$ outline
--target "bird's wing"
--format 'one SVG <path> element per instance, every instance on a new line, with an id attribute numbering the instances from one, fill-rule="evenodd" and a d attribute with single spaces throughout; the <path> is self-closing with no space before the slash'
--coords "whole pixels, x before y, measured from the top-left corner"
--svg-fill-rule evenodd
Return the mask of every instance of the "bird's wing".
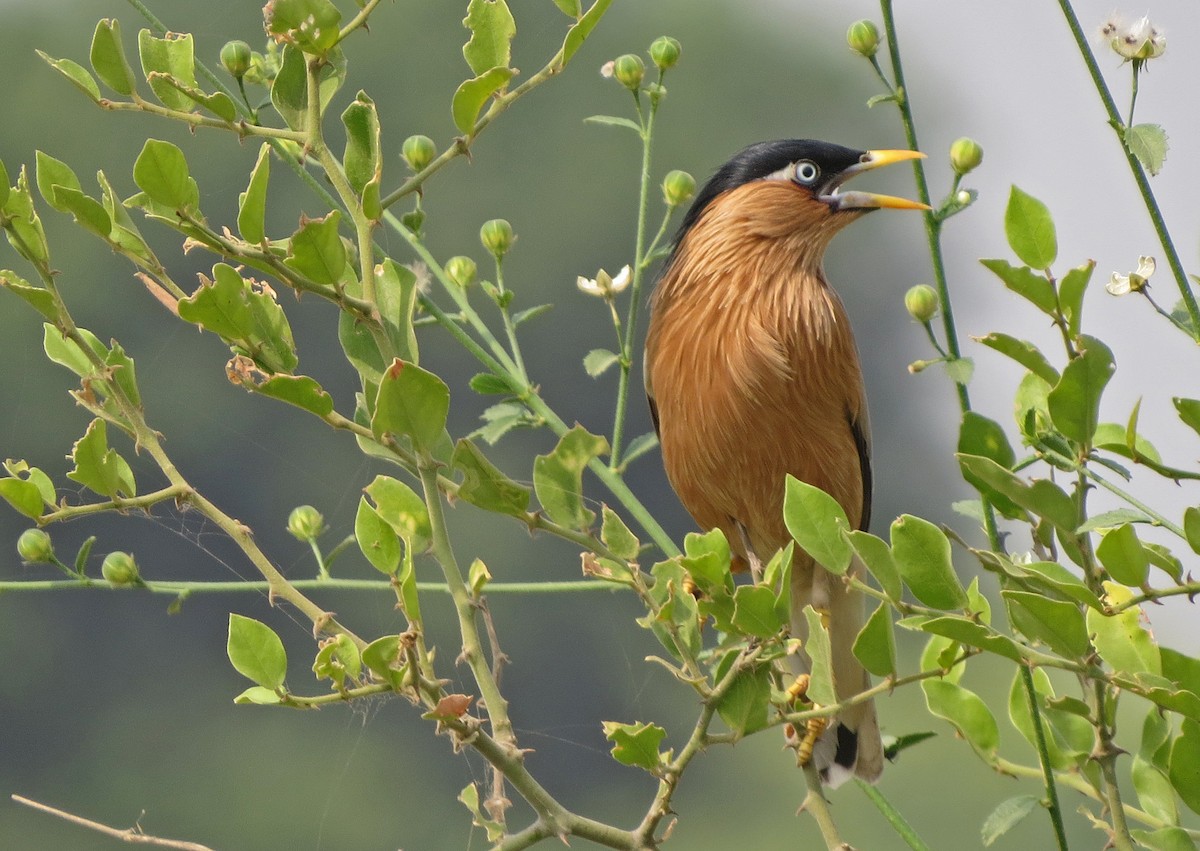
<path id="1" fill-rule="evenodd" d="M 859 528 L 866 531 L 870 526 L 873 482 L 871 459 L 871 444 L 869 418 L 864 400 L 857 416 L 850 415 L 849 423 L 858 455 L 862 482 L 862 510 Z"/>

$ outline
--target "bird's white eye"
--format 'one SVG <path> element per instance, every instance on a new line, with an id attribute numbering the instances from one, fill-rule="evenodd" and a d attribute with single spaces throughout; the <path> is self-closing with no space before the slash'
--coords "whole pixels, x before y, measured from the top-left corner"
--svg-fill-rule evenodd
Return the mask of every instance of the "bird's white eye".
<path id="1" fill-rule="evenodd" d="M 820 174 L 820 170 L 816 164 L 808 160 L 803 160 L 795 164 L 794 171 L 794 180 L 798 183 L 806 185 L 811 185 L 816 181 Z"/>

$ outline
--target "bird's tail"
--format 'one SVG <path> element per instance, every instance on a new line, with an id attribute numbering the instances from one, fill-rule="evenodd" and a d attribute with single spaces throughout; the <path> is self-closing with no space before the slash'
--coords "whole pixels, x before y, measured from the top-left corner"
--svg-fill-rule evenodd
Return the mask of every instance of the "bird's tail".
<path id="1" fill-rule="evenodd" d="M 820 567 L 802 564 L 802 554 L 793 565 L 792 584 L 792 634 L 807 643 L 808 629 L 803 609 L 810 604 L 817 612 L 828 613 L 827 625 L 830 633 L 833 676 L 838 700 L 845 700 L 870 687 L 869 676 L 852 651 L 855 640 L 864 623 L 864 601 L 862 595 Z M 854 775 L 872 783 L 879 778 L 883 768 L 883 749 L 874 701 L 866 701 L 844 709 L 821 736 L 813 749 L 813 758 L 825 781 L 834 788 Z M 799 653 L 798 665 L 807 673 L 811 666 L 807 652 Z M 860 568 L 856 561 L 849 570 L 857 572 Z"/>

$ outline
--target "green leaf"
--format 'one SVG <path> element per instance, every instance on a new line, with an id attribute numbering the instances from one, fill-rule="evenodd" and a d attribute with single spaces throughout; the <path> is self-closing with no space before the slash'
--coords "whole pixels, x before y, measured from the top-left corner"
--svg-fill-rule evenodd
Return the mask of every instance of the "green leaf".
<path id="1" fill-rule="evenodd" d="M 809 687 L 806 693 L 811 701 L 820 705 L 832 705 L 838 702 L 835 684 L 830 635 L 821 618 L 811 605 L 806 605 L 803 611 L 807 626 L 807 633 L 804 639 L 804 650 L 811 662 Z"/>
<path id="2" fill-rule="evenodd" d="M 212 280 L 201 275 L 202 285 L 190 296 L 177 302 L 180 319 L 200 325 L 207 330 L 220 336 L 236 351 L 244 354 L 269 373 L 289 373 L 298 364 L 292 333 L 286 317 L 270 290 L 257 282 L 243 279 L 237 270 L 227 264 L 214 264 Z"/>
<path id="3" fill-rule="evenodd" d="M 270 95 L 272 104 L 291 130 L 303 130 L 305 125 L 307 94 L 306 65 L 303 52 L 293 44 L 286 44 L 282 52 L 280 67 L 271 85 Z"/>
<path id="4" fill-rule="evenodd" d="M 580 0 L 553 0 L 561 11 L 568 16 L 574 19 L 578 19 L 582 13 Z"/>
<path id="5" fill-rule="evenodd" d="M 191 34 L 168 33 L 164 38 L 158 38 L 148 29 L 141 29 L 138 36 L 139 52 L 142 69 L 155 95 L 164 106 L 177 111 L 190 112 L 193 108 L 192 100 L 162 77 L 171 77 L 184 87 L 196 88 L 193 38 Z"/>
<path id="6" fill-rule="evenodd" d="M 237 118 L 237 107 L 229 96 L 220 91 L 210 94 L 195 86 L 187 86 L 172 77 L 160 77 L 156 75 L 150 79 L 152 83 L 161 82 L 181 93 L 191 102 L 204 108 L 222 120 L 232 124 Z"/>
<path id="7" fill-rule="evenodd" d="M 996 752 L 999 740 L 998 726 L 994 717 L 987 705 L 977 694 L 953 683 L 943 680 L 924 680 L 922 684 L 929 712 L 950 722 L 981 756 L 989 760 Z"/>
<path id="8" fill-rule="evenodd" d="M 1089 651 L 1088 631 L 1083 615 L 1075 604 L 1048 598 L 1039 594 L 1006 589 L 1001 592 L 1008 606 L 1011 623 L 1030 640 L 1042 643 L 1061 655 L 1071 659 L 1085 658 Z"/>
<path id="9" fill-rule="evenodd" d="M 190 176 L 185 158 L 181 150 L 171 143 L 150 138 L 145 144 L 134 165 L 133 174 L 136 183 L 152 201 L 177 211 L 194 210 L 199 204 L 199 192 L 195 181 Z"/>
<path id="10" fill-rule="evenodd" d="M 768 721 L 771 679 L 769 666 L 762 665 L 740 672 L 717 704 L 717 711 L 722 720 L 736 736 L 740 737 L 764 728 Z M 737 654 L 730 654 L 725 658 L 731 660 Z"/>
<path id="11" fill-rule="evenodd" d="M 112 229 L 112 223 L 106 210 L 99 202 L 78 190 L 56 185 L 53 189 L 56 207 L 71 214 L 78 224 L 105 240 L 109 239 Z"/>
<path id="12" fill-rule="evenodd" d="M 977 341 L 1015 361 L 1049 384 L 1054 386 L 1059 380 L 1060 374 L 1049 362 L 1041 351 L 1033 344 L 999 332 L 993 332 L 981 337 L 975 337 Z"/>
<path id="13" fill-rule="evenodd" d="M 15 187 L 10 189 L 8 198 L 2 212 L 9 217 L 8 225 L 4 228 L 7 239 L 19 254 L 34 264 L 43 263 L 48 260 L 49 250 L 41 220 L 37 213 L 29 188 L 26 169 L 22 165 Z"/>
<path id="14" fill-rule="evenodd" d="M 879 677 L 888 677 L 896 675 L 896 650 L 890 607 L 885 601 L 877 607 L 855 639 L 853 646 L 853 653 L 867 671 Z"/>
<path id="15" fill-rule="evenodd" d="M 135 77 L 126 57 L 121 40 L 120 27 L 118 19 L 102 19 L 98 23 L 94 33 L 90 51 L 90 61 L 98 77 L 110 88 L 119 94 L 129 96 L 135 88 Z"/>
<path id="16" fill-rule="evenodd" d="M 382 160 L 380 150 L 380 125 L 375 103 L 361 90 L 355 99 L 340 116 L 346 129 L 346 141 L 343 163 L 346 176 L 355 192 L 361 196 L 368 183 L 379 180 L 382 172 Z"/>
<path id="17" fill-rule="evenodd" d="M 412 551 L 421 552 L 428 548 L 432 537 L 429 515 L 424 500 L 406 484 L 388 476 L 379 475 L 364 490 L 374 503 L 379 517 L 390 526 L 406 543 Z"/>
<path id="18" fill-rule="evenodd" d="M 657 434 L 653 431 L 642 434 L 630 441 L 622 457 L 622 467 L 627 467 L 634 460 L 658 447 L 659 443 Z"/>
<path id="19" fill-rule="evenodd" d="M 82 378 L 95 377 L 99 371 L 94 362 L 79 346 L 74 340 L 66 336 L 54 326 L 44 322 L 44 337 L 43 344 L 45 353 L 50 360 L 69 369 Z M 107 357 L 108 351 L 90 331 L 79 327 L 78 332 L 95 355 L 102 361 Z"/>
<path id="20" fill-rule="evenodd" d="M 284 261 L 286 265 L 317 283 L 328 286 L 336 285 L 345 273 L 347 259 L 346 250 L 338 231 L 340 212 L 335 210 L 321 218 L 304 220 L 299 229 L 290 237 L 288 256 Z"/>
<path id="21" fill-rule="evenodd" d="M 1134 756 L 1131 768 L 1131 778 L 1141 807 L 1152 816 L 1170 824 L 1178 822 L 1178 811 L 1175 793 L 1167 773 L 1139 754 Z M 1152 713 L 1157 715 L 1159 711 L 1152 708 Z"/>
<path id="22" fill-rule="evenodd" d="M 777 635 L 785 627 L 785 621 L 776 608 L 776 595 L 770 588 L 760 585 L 742 585 L 734 592 L 734 610 L 732 618 L 733 625 L 744 634 L 767 640 Z"/>
<path id="23" fill-rule="evenodd" d="M 10 270 L 0 270 L 0 286 L 9 290 L 25 301 L 46 319 L 55 320 L 58 316 L 58 303 L 50 291 L 34 286 Z"/>
<path id="24" fill-rule="evenodd" d="M 1169 777 L 1173 786 L 1185 804 L 1195 813 L 1200 813 L 1200 723 L 1191 718 L 1185 718 L 1182 722 L 1180 734 L 1171 747 L 1169 766 Z"/>
<path id="25" fill-rule="evenodd" d="M 43 511 L 43 497 L 37 485 L 31 481 L 14 477 L 0 478 L 0 496 L 8 502 L 12 507 L 25 516 L 36 519 L 40 517 Z"/>
<path id="26" fill-rule="evenodd" d="M 254 387 L 255 391 L 263 395 L 286 402 L 321 417 L 327 416 L 333 412 L 334 406 L 332 398 L 315 379 L 308 376 L 279 374 L 271 377 Z"/>
<path id="27" fill-rule="evenodd" d="M 585 507 L 582 492 L 582 471 L 592 459 L 609 451 L 609 445 L 605 438 L 590 434 L 581 426 L 577 425 L 562 436 L 552 453 L 535 457 L 533 472 L 534 486 L 538 498 L 549 517 L 556 522 L 573 529 L 586 529 L 593 521 L 595 513 Z"/>
<path id="28" fill-rule="evenodd" d="M 394 576 L 400 565 L 400 547 L 397 535 L 391 526 L 382 519 L 366 498 L 361 497 L 355 520 L 355 537 L 359 547 L 367 559 L 376 569 L 389 576 Z"/>
<path id="29" fill-rule="evenodd" d="M 471 31 L 471 37 L 463 48 L 463 55 L 474 74 L 478 76 L 495 67 L 507 68 L 510 62 L 510 44 L 516 32 L 515 22 L 505 0 L 470 0 L 466 17 L 462 24 Z"/>
<path id="30" fill-rule="evenodd" d="M 1159 124 L 1140 123 L 1124 129 L 1123 138 L 1129 152 L 1133 154 L 1152 176 L 1157 175 L 1162 169 L 1169 146 L 1166 133 Z"/>
<path id="31" fill-rule="evenodd" d="M 252 686 L 241 693 L 234 698 L 234 704 L 273 705 L 279 705 L 283 702 L 280 697 L 274 690 L 258 686 Z"/>
<path id="32" fill-rule="evenodd" d="M 1091 442 L 1099 421 L 1099 407 L 1102 393 L 1116 368 L 1111 350 L 1100 340 L 1084 335 L 1081 339 L 1083 348 L 1081 354 L 1067 365 L 1058 384 L 1050 391 L 1048 398 L 1049 411 L 1056 427 L 1068 438 L 1085 445 Z"/>
<path id="33" fill-rule="evenodd" d="M 584 119 L 585 122 L 590 123 L 607 126 L 621 127 L 631 130 L 640 137 L 644 134 L 640 125 L 633 121 L 627 118 L 607 115 L 593 115 Z"/>
<path id="34" fill-rule="evenodd" d="M 265 238 L 265 218 L 266 198 L 270 172 L 270 159 L 271 149 L 269 143 L 264 143 L 261 147 L 246 190 L 239 194 L 239 206 L 237 222 L 239 232 L 244 240 L 255 245 L 261 244 Z"/>
<path id="35" fill-rule="evenodd" d="M 1149 556 L 1142 545 L 1132 524 L 1125 523 L 1105 534 L 1096 549 L 1096 554 L 1105 569 L 1114 580 L 1128 586 L 1139 587 L 1147 581 L 1149 567 Z"/>
<path id="36" fill-rule="evenodd" d="M 514 392 L 505 379 L 492 373 L 478 373 L 472 377 L 468 383 L 471 389 L 475 392 L 482 395 L 510 395 Z"/>
<path id="37" fill-rule="evenodd" d="M 967 597 L 954 571 L 949 540 L 937 526 L 923 519 L 905 514 L 894 521 L 891 527 L 892 552 L 901 576 L 916 598 L 930 607 L 942 609 L 961 609 L 967 605 Z"/>
<path id="38" fill-rule="evenodd" d="M 966 357 L 941 361 L 942 365 L 950 379 L 956 383 L 965 386 L 969 384 L 974 373 L 974 362 L 972 358 Z"/>
<path id="39" fill-rule="evenodd" d="M 512 315 L 512 323 L 516 328 L 525 322 L 538 317 L 550 311 L 554 306 L 552 303 L 538 305 L 519 311 Z"/>
<path id="40" fill-rule="evenodd" d="M 1058 305 L 1053 284 L 1043 275 L 1039 275 L 1028 266 L 1017 267 L 1001 259 L 983 259 L 979 262 L 999 277 L 1010 290 L 1028 300 L 1045 313 L 1052 316 L 1056 313 Z"/>
<path id="41" fill-rule="evenodd" d="M 97 418 L 92 421 L 83 437 L 74 444 L 71 456 L 76 468 L 67 473 L 67 477 L 89 488 L 99 494 L 114 499 L 122 496 L 131 497 L 137 494 L 133 474 L 127 462 L 114 450 L 108 447 L 105 421 Z"/>
<path id="42" fill-rule="evenodd" d="M 997 423 L 973 411 L 968 411 L 964 414 L 960 430 L 957 450 L 960 454 L 988 458 L 1004 469 L 1011 468 L 1015 461 L 1015 454 L 1002 427 Z M 1019 516 L 1019 509 L 1009 498 L 989 487 L 987 483 L 974 476 L 967 467 L 961 467 L 964 479 L 976 489 L 987 493 L 993 505 L 1006 516 L 1015 518 Z"/>
<path id="43" fill-rule="evenodd" d="M 1010 471 L 988 458 L 958 454 L 958 459 L 966 477 L 971 476 L 1008 498 L 1021 507 L 1049 520 L 1058 529 L 1069 536 L 1074 534 L 1077 519 L 1074 504 L 1070 497 L 1053 482 L 1047 479 L 1041 479 L 1028 483 Z"/>
<path id="44" fill-rule="evenodd" d="M 527 513 L 530 496 L 529 490 L 511 479 L 489 461 L 479 448 L 472 442 L 464 438 L 457 442 L 451 462 L 454 468 L 463 472 L 464 479 L 458 490 L 458 496 L 468 502 L 486 510 L 517 517 L 524 517 Z"/>
<path id="45" fill-rule="evenodd" d="M 981 829 L 981 838 L 984 846 L 989 847 L 998 839 L 1019 823 L 1032 812 L 1041 806 L 1041 800 L 1037 796 L 1029 795 L 1021 795 L 1003 801 L 988 815 Z"/>
<path id="46" fill-rule="evenodd" d="M 1055 228 L 1050 212 L 1043 203 L 1014 185 L 1011 190 L 1005 214 L 1005 230 L 1010 247 L 1022 262 L 1036 269 L 1043 270 L 1048 268 L 1054 263 L 1057 253 L 1057 244 Z"/>
<path id="47" fill-rule="evenodd" d="M 885 541 L 864 531 L 855 530 L 848 533 L 848 539 L 851 545 L 882 589 L 892 601 L 900 601 L 902 594 L 902 582 L 899 570 L 893 557 L 891 549 Z"/>
<path id="48" fill-rule="evenodd" d="M 66 208 L 55 197 L 55 187 L 64 187 L 81 192 L 81 184 L 72 169 L 65 163 L 37 149 L 35 153 L 36 171 L 36 181 L 40 194 L 52 207 L 62 212 L 66 212 Z"/>
<path id="49" fill-rule="evenodd" d="M 1089 608 L 1086 614 L 1087 627 L 1093 638 L 1093 644 L 1100 657 L 1118 672 L 1134 675 L 1145 673 L 1160 676 L 1162 672 L 1160 651 L 1153 638 L 1140 624 L 1141 610 L 1136 605 L 1110 617 Z M 1133 597 L 1129 589 L 1111 582 L 1105 582 L 1106 597 L 1110 605 L 1120 605 Z"/>
<path id="50" fill-rule="evenodd" d="M 1130 831 L 1130 835 L 1141 845 L 1153 851 L 1195 851 L 1196 846 L 1187 830 L 1179 827 L 1167 827 L 1152 831 L 1135 829 Z"/>
<path id="51" fill-rule="evenodd" d="M 407 671 L 401 653 L 401 638 L 397 635 L 389 635 L 377 639 L 364 648 L 361 654 L 362 663 L 376 675 L 387 682 L 395 689 L 403 688 Z"/>
<path id="52" fill-rule="evenodd" d="M 503 67 L 495 67 L 474 78 L 463 82 L 456 91 L 452 99 L 451 111 L 456 127 L 464 134 L 469 137 L 474 135 L 476 119 L 484 104 L 491 96 L 504 89 L 515 73 L 514 69 Z"/>
<path id="53" fill-rule="evenodd" d="M 722 531 L 717 528 L 704 533 L 689 532 L 685 538 L 685 554 L 681 561 L 684 568 L 704 593 L 712 595 L 727 594 L 732 590 L 731 551 L 729 544 Z"/>
<path id="54" fill-rule="evenodd" d="M 479 805 L 479 793 L 475 784 L 471 783 L 460 792 L 458 799 L 473 814 L 472 822 L 475 826 L 483 828 L 486 832 L 489 843 L 499 842 L 505 835 L 504 825 L 484 814 Z"/>
<path id="55" fill-rule="evenodd" d="M 127 356 L 120 344 L 114 340 L 112 348 L 105 357 L 105 364 L 109 371 L 113 380 L 121 389 L 128 400 L 136 407 L 141 405 L 140 391 L 137 385 L 135 365 L 133 359 Z"/>
<path id="56" fill-rule="evenodd" d="M 1200 554 L 1200 507 L 1190 506 L 1184 511 L 1183 526 L 1187 540 L 1194 552 Z M 0 273 L 0 279 L 2 279 L 5 273 Z"/>
<path id="57" fill-rule="evenodd" d="M 851 562 L 852 552 L 846 534 L 851 531 L 849 521 L 844 510 L 833 497 L 816 487 L 789 475 L 786 479 L 784 502 L 784 522 L 791 536 L 811 557 L 828 570 L 838 575 L 843 575 Z"/>
<path id="58" fill-rule="evenodd" d="M 588 375 L 594 378 L 598 377 L 611 367 L 619 362 L 619 355 L 606 349 L 598 348 L 588 352 L 583 361 L 584 368 Z"/>
<path id="59" fill-rule="evenodd" d="M 1095 267 L 1095 260 L 1089 260 L 1083 264 L 1069 270 L 1059 283 L 1059 303 L 1063 314 L 1068 321 L 1068 333 L 1073 339 L 1081 334 L 1081 320 L 1084 295 Z"/>
<path id="60" fill-rule="evenodd" d="M 323 55 L 336 45 L 340 36 L 339 28 L 341 13 L 330 0 L 273 0 L 264 9 L 267 33 L 283 41 L 293 43 L 307 53 Z"/>
<path id="61" fill-rule="evenodd" d="M 227 648 L 228 657 L 234 668 L 241 674 L 264 688 L 275 690 L 283 686 L 286 675 L 286 654 L 280 637 L 267 625 L 257 620 L 230 613 Z"/>
<path id="62" fill-rule="evenodd" d="M 1198 433 L 1200 433 L 1200 400 L 1181 397 L 1173 397 L 1173 402 L 1180 418 L 1183 423 Z"/>
<path id="63" fill-rule="evenodd" d="M 648 771 L 655 771 L 660 763 L 659 746 L 667 733 L 663 728 L 651 723 L 624 724 L 616 722 L 607 721 L 602 723 L 605 737 L 613 742 L 612 754 L 615 759 L 623 764 L 642 768 Z"/>
<path id="64" fill-rule="evenodd" d="M 562 58 L 560 68 L 567 64 L 582 45 L 611 4 L 612 0 L 595 0 L 589 9 L 567 33 L 562 48 Z"/>
<path id="65" fill-rule="evenodd" d="M 69 59 L 54 59 L 41 50 L 34 50 L 47 64 L 63 75 L 95 103 L 99 103 L 101 99 L 101 94 L 97 83 L 90 73 L 79 64 Z"/>
<path id="66" fill-rule="evenodd" d="M 449 389 L 439 377 L 414 364 L 396 358 L 385 371 L 381 379 L 371 427 L 377 438 L 389 433 L 410 438 L 417 452 L 432 452 L 444 434 L 450 399 Z"/>
<path id="67" fill-rule="evenodd" d="M 416 274 L 409 268 L 398 264 L 390 258 L 385 258 L 374 270 L 377 307 L 381 313 L 384 329 L 395 352 L 400 358 L 414 364 L 419 362 L 418 342 L 412 322 L 418 295 L 418 283 Z"/>
<path id="68" fill-rule="evenodd" d="M 989 627 L 962 616 L 953 615 L 923 620 L 918 625 L 921 630 L 943 639 L 952 640 L 955 645 L 960 644 L 978 648 L 1013 661 L 1021 662 L 1024 658 L 1020 648 L 1013 640 Z M 927 670 L 931 667 L 943 667 L 954 659 L 939 660 L 923 657 L 923 669 Z M 962 667 L 955 668 L 954 681 L 960 676 Z M 901 626 L 908 626 L 905 621 L 900 621 Z M 940 652 L 942 648 L 934 648 Z"/>
<path id="69" fill-rule="evenodd" d="M 636 559 L 640 550 L 640 542 L 616 512 L 605 505 L 602 508 L 602 516 L 601 539 L 605 546 L 617 556 L 627 561 L 632 561 Z"/>

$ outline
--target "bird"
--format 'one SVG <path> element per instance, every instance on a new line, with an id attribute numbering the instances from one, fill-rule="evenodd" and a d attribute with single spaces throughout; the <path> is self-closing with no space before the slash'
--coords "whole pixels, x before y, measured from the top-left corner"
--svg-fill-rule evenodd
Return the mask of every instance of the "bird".
<path id="1" fill-rule="evenodd" d="M 734 556 L 734 569 L 756 568 L 791 539 L 782 516 L 787 474 L 827 491 L 842 506 L 853 529 L 866 529 L 870 521 L 872 482 L 870 429 L 862 369 L 847 311 L 824 274 L 823 257 L 834 235 L 866 213 L 879 208 L 929 210 L 928 205 L 893 196 L 843 190 L 844 182 L 865 171 L 925 156 L 912 150 L 858 150 L 807 138 L 754 143 L 731 157 L 699 190 L 684 217 L 653 291 L 645 348 L 644 380 L 667 478 L 687 511 L 702 529 L 722 529 Z M 829 627 L 836 695 L 841 702 L 870 687 L 869 677 L 851 650 L 864 621 L 864 599 L 797 548 L 792 565 L 791 636 L 807 640 L 806 605 L 813 605 Z M 832 787 L 855 775 L 873 783 L 882 773 L 884 757 L 875 705 L 869 700 L 844 709 L 816 737 L 812 756 L 823 781 Z M 801 649 L 796 662 L 802 671 L 811 663 Z"/>

